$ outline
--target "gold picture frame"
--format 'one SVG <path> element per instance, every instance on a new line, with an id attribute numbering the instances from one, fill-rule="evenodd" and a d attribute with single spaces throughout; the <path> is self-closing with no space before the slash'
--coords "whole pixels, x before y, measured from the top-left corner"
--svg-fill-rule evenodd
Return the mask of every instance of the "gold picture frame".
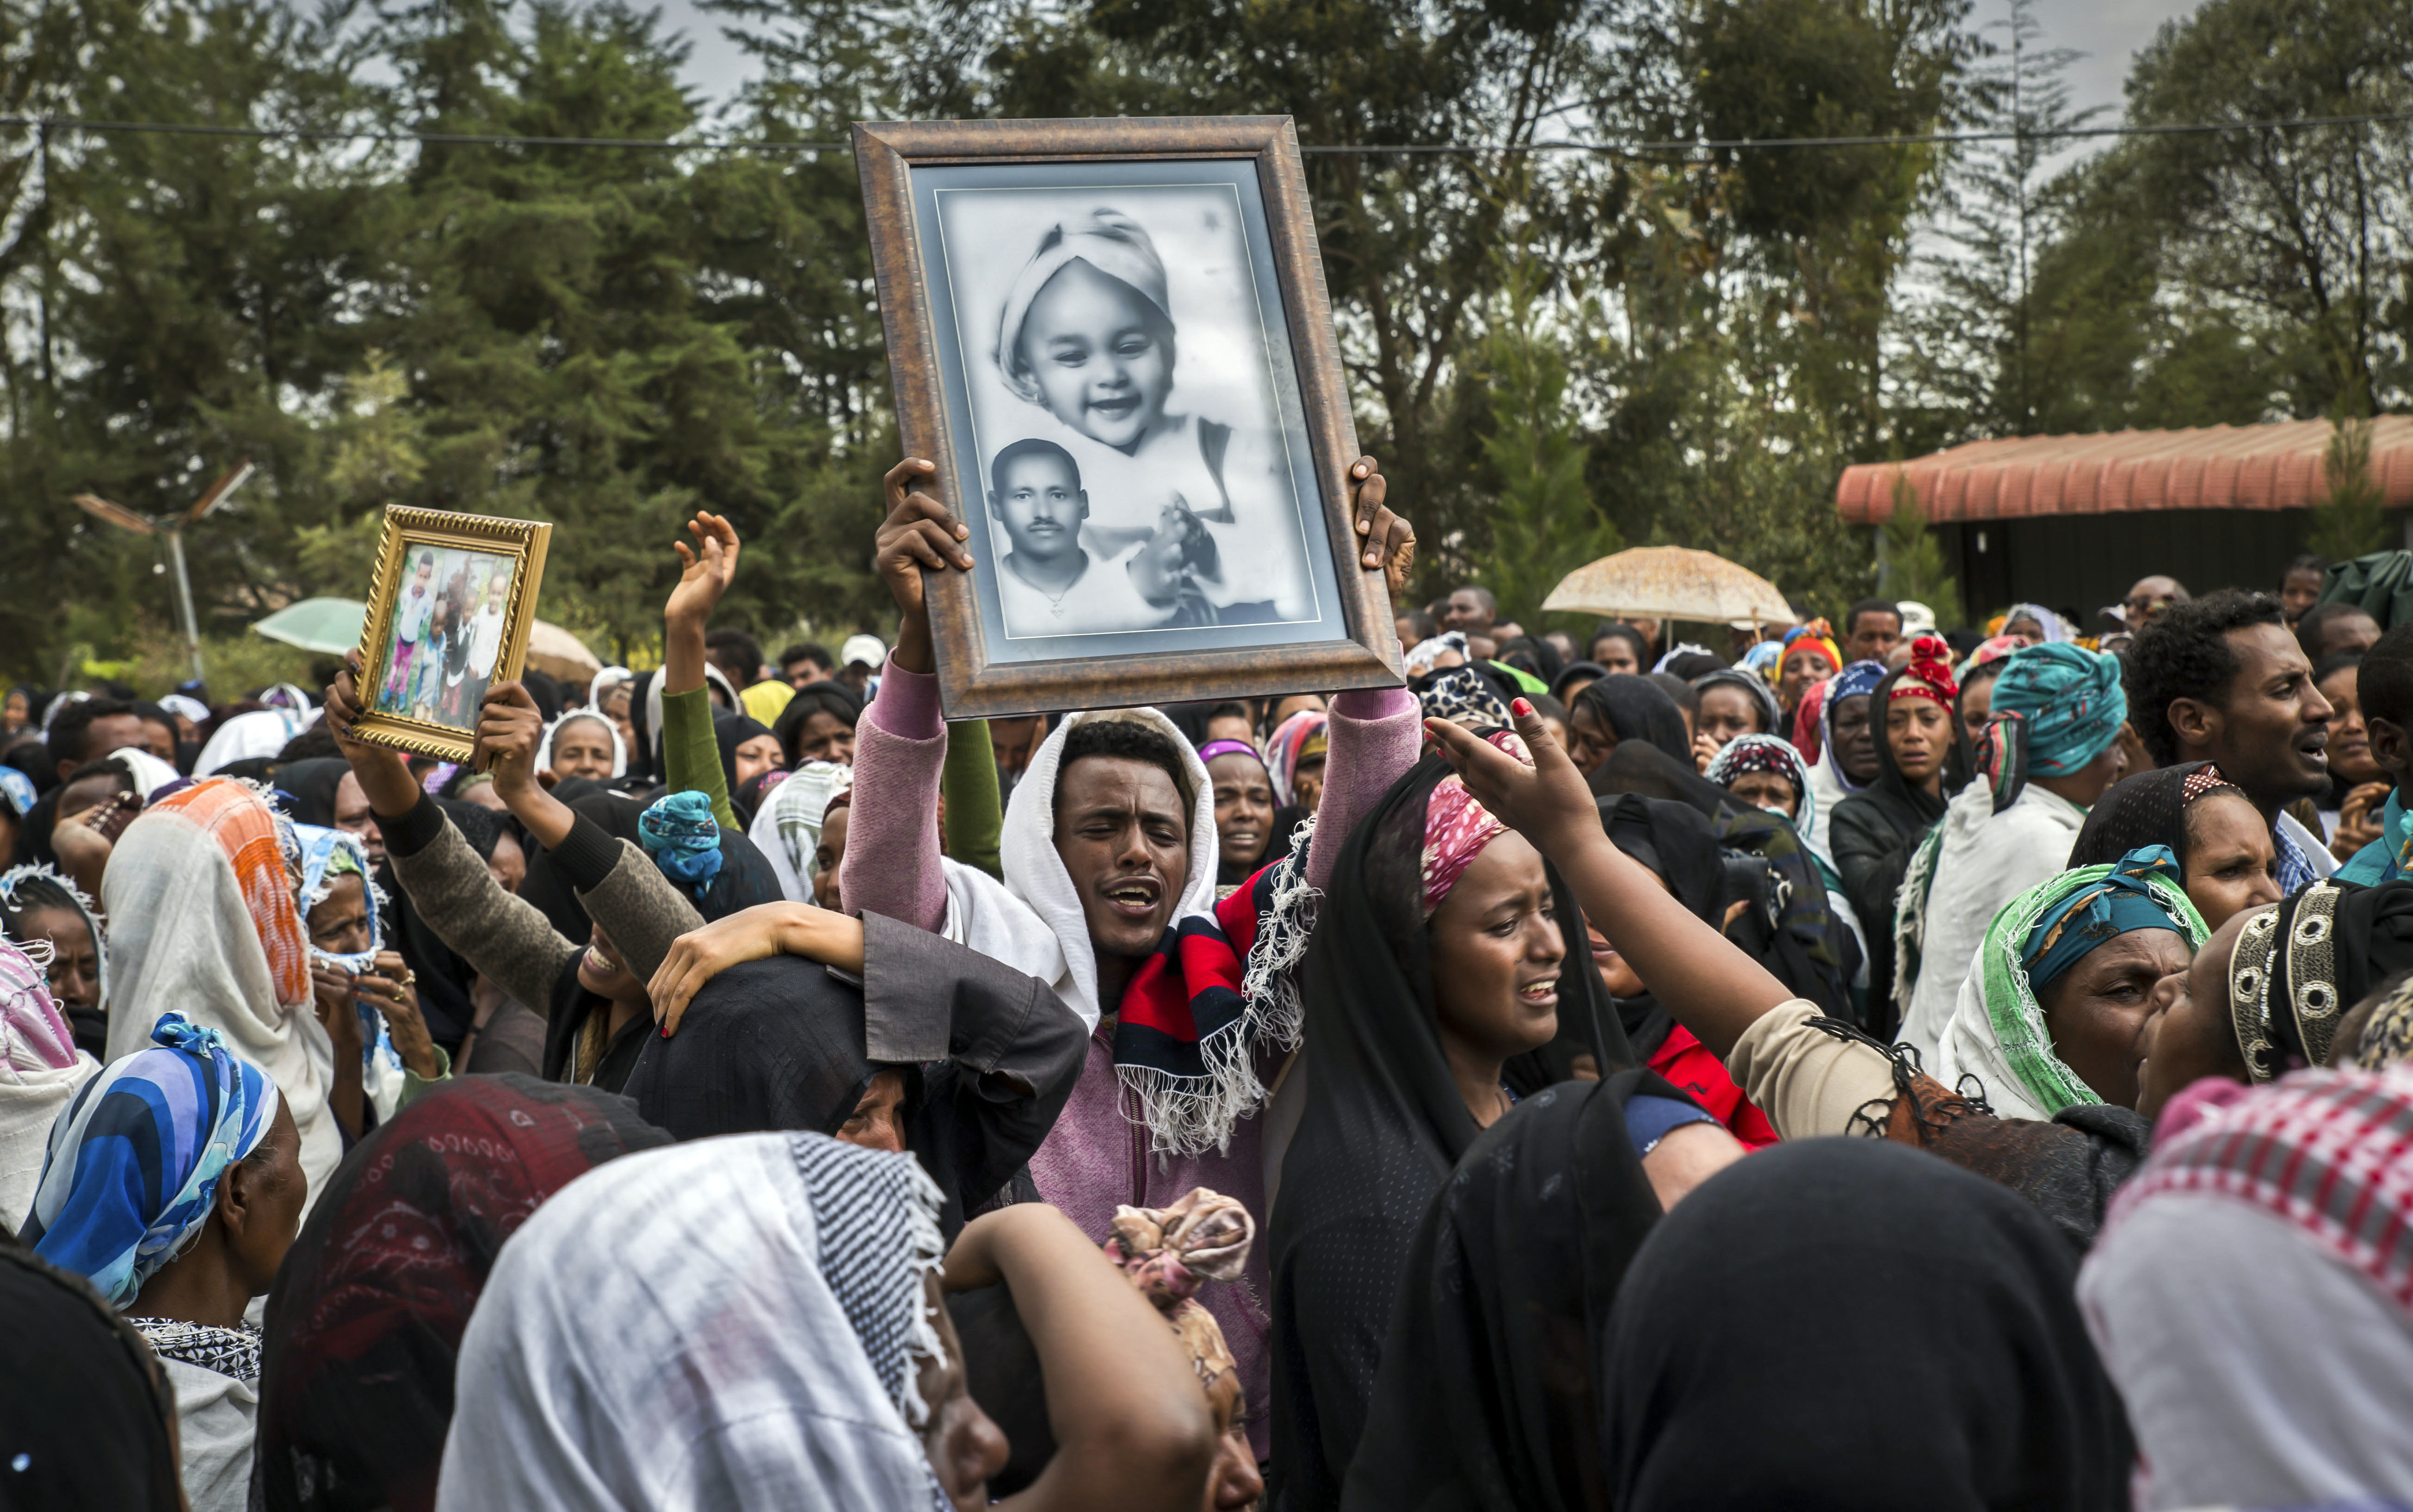
<path id="1" fill-rule="evenodd" d="M 473 755 L 479 706 L 491 683 L 516 679 L 524 668 L 552 525 L 548 523 L 394 506 L 387 508 L 363 628 L 360 687 L 364 713 L 352 727 L 355 737 L 377 745 L 464 763 Z M 507 578 L 497 573 L 497 563 L 511 564 Z"/>

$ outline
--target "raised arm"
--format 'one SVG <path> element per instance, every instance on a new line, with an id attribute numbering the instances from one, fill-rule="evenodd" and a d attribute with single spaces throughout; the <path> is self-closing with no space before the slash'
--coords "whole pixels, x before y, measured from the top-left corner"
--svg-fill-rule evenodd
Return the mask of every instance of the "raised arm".
<path id="1" fill-rule="evenodd" d="M 889 471 L 883 483 L 888 509 L 875 542 L 876 565 L 901 613 L 900 629 L 876 695 L 858 726 L 847 845 L 840 866 L 840 894 L 846 912 L 879 912 L 933 932 L 944 925 L 947 898 L 935 815 L 949 738 L 940 709 L 933 646 L 923 590 L 924 570 L 968 570 L 973 561 L 960 544 L 970 532 L 936 500 L 914 486 L 935 475 L 932 463 L 910 458 Z"/>
<path id="2" fill-rule="evenodd" d="M 1395 781 L 1416 761 L 1421 742 L 1414 697 L 1403 688 L 1344 691 L 1331 701 L 1325 785 L 1307 859 L 1307 880 L 1317 888 L 1325 886 L 1349 832 Z M 1386 483 L 1374 458 L 1364 455 L 1351 466 L 1355 528 L 1364 544 L 1362 567 L 1382 569 L 1392 602 L 1399 602 L 1414 562 L 1415 537 L 1412 524 L 1386 506 Z"/>
<path id="3" fill-rule="evenodd" d="M 491 688 L 480 713 L 479 748 L 494 775 L 497 795 L 552 856 L 592 919 L 600 924 L 636 976 L 650 976 L 669 951 L 672 940 L 703 923 L 697 909 L 639 846 L 614 836 L 547 792 L 536 777 L 534 754 L 542 737 L 542 720 L 531 698 L 516 683 Z"/>
<path id="4" fill-rule="evenodd" d="M 1213 1420 L 1196 1373 L 1161 1314 L 1071 1221 L 1046 1204 L 1014 1204 L 969 1223 L 945 1260 L 944 1286 L 953 1292 L 1005 1282 L 1039 1358 L 1057 1452 L 1033 1486 L 998 1505 L 1020 1512 L 1103 1507 L 1195 1507 L 1202 1504 L 1216 1446 Z"/>
<path id="5" fill-rule="evenodd" d="M 1425 727 L 1477 799 L 1500 819 L 1524 834 L 1559 869 L 1586 915 L 1619 948 L 1671 1016 L 1722 1059 L 1756 1020 L 1793 996 L 1777 979 L 1676 899 L 1645 869 L 1608 842 L 1589 786 L 1526 699 L 1517 698 L 1511 713 L 1535 761 L 1531 768 L 1449 721 L 1428 720 Z"/>
<path id="6" fill-rule="evenodd" d="M 662 735 L 666 785 L 672 791 L 699 791 L 709 797 L 717 822 L 730 829 L 740 829 L 719 762 L 706 683 L 706 632 L 711 613 L 733 579 L 742 544 L 726 518 L 700 510 L 688 526 L 698 543 L 692 551 L 685 542 L 674 542 L 683 571 L 665 606 Z"/>
<path id="7" fill-rule="evenodd" d="M 548 1012 L 559 973 L 573 966 L 585 943 L 563 940 L 539 910 L 504 890 L 435 800 L 419 787 L 399 754 L 352 739 L 350 726 L 362 709 L 354 683 L 358 657 L 348 653 L 348 668 L 328 690 L 324 718 L 358 778 L 377 818 L 397 877 L 421 914 L 445 944 L 502 990 L 540 1014 Z"/>

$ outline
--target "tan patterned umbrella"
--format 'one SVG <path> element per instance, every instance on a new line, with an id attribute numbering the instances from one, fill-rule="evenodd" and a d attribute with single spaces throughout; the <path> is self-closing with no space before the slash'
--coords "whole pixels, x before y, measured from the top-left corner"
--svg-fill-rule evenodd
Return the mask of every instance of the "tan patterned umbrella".
<path id="1" fill-rule="evenodd" d="M 526 664 L 567 683 L 589 682 L 604 665 L 570 632 L 548 622 L 538 620 L 531 626 Z"/>
<path id="2" fill-rule="evenodd" d="M 1631 549 L 1595 561 L 1569 573 L 1542 603 L 1543 609 L 1671 620 L 1724 623 L 1740 626 L 1773 623 L 1793 624 L 1796 616 L 1780 591 L 1769 581 L 1712 553 L 1675 546 Z"/>

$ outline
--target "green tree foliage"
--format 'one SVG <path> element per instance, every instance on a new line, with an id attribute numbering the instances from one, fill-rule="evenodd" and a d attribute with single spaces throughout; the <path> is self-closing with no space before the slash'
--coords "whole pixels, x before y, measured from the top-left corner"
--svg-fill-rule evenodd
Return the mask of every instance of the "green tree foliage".
<path id="1" fill-rule="evenodd" d="M 1492 486 L 1488 549 L 1466 563 L 1465 575 L 1494 592 L 1503 617 L 1534 628 L 1542 622 L 1541 602 L 1570 570 L 1620 549 L 1619 533 L 1594 505 L 1586 483 L 1586 448 L 1568 399 L 1568 364 L 1562 340 L 1533 299 L 1534 275 L 1518 269 L 1510 275 L 1505 309 L 1483 345 L 1481 379 L 1488 398 L 1488 432 L 1481 445 Z"/>
<path id="2" fill-rule="evenodd" d="M 2145 125 L 2396 115 L 2358 125 L 2129 138 L 2054 186 L 2069 206 L 2064 228 L 2040 253 L 2036 284 L 2036 374 L 2043 430 L 2087 430 L 2320 417 L 2352 395 L 2391 411 L 2413 401 L 2407 341 L 2413 338 L 2413 10 L 2393 0 L 2211 0 L 2140 52 L 2128 85 L 2130 120 Z"/>
<path id="3" fill-rule="evenodd" d="M 1962 624 L 1962 606 L 1957 579 L 1947 571 L 1939 543 L 1927 527 L 1925 513 L 1906 475 L 1897 475 L 1889 517 L 1879 531 L 1878 589 L 1886 597 L 1926 604 L 1934 614 L 1937 624 L 1949 627 Z"/>
<path id="4" fill-rule="evenodd" d="M 2054 177 L 2050 133 L 2071 123 L 2056 53 L 2022 7 L 2000 37 L 1971 30 L 1965 0 L 718 0 L 762 77 L 712 118 L 678 82 L 682 46 L 625 0 L 400 0 L 318 12 L 275 0 L 0 0 L 0 112 L 298 130 L 272 139 L 0 128 L 0 650 L 18 673 L 149 660 L 172 619 L 158 545 L 84 519 L 67 501 L 86 490 L 151 514 L 179 509 L 239 456 L 261 467 L 235 506 L 189 534 L 196 594 L 214 648 L 291 597 L 353 589 L 388 503 L 538 517 L 557 523 L 543 608 L 623 658 L 653 642 L 676 522 L 696 506 L 732 515 L 752 547 L 728 616 L 768 639 L 884 621 L 866 550 L 896 429 L 851 154 L 344 140 L 341 129 L 692 140 L 707 130 L 790 144 L 840 139 L 862 118 L 1286 112 L 1310 146 L 1463 148 L 1310 154 L 1308 181 L 1359 431 L 1426 540 L 1419 597 L 1476 574 L 1524 613 L 1563 569 L 1624 541 L 1716 550 L 1831 615 L 1878 582 L 1926 581 L 1934 542 L 1900 517 L 1884 540 L 1836 517 L 1840 469 L 1975 436 L 2399 411 L 2413 404 L 2413 124 L 2132 138 Z M 2413 110 L 2413 12 L 2396 0 L 2210 0 L 2139 55 L 2127 112 L 2145 125 Z M 1633 154 L 1519 152 L 1559 139 L 1719 140 L 1932 133 L 2007 128 L 2010 140 Z"/>
<path id="5" fill-rule="evenodd" d="M 2389 531 L 2382 510 L 2386 493 L 2370 473 L 2373 426 L 2368 419 L 2342 417 L 2334 420 L 2323 461 L 2324 494 L 2314 512 L 2315 520 L 2307 549 L 2333 561 L 2347 561 L 2386 547 Z"/>

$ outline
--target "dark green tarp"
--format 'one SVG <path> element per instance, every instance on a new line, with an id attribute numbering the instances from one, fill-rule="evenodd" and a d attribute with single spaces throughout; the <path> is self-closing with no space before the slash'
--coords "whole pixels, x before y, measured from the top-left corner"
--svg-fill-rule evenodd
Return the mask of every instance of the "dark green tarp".
<path id="1" fill-rule="evenodd" d="M 2372 553 L 2330 565 L 2319 603 L 2346 602 L 2369 612 L 2384 630 L 2413 621 L 2413 551 L 2398 550 Z"/>

